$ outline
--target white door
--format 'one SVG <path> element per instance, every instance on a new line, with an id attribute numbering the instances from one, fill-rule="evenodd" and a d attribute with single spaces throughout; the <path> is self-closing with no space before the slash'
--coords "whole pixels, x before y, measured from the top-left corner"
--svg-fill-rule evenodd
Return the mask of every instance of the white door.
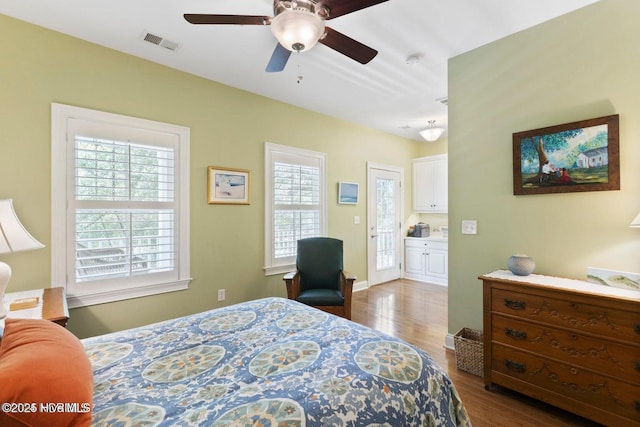
<path id="1" fill-rule="evenodd" d="M 368 164 L 368 219 L 367 223 L 368 253 L 368 281 L 370 286 L 400 278 L 402 211 L 403 206 L 402 183 L 403 169 L 390 166 Z"/>

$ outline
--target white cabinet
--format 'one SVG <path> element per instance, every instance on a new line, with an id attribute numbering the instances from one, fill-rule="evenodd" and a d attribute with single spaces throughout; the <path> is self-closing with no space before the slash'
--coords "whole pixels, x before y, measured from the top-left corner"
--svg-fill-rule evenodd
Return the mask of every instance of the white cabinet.
<path id="1" fill-rule="evenodd" d="M 448 209 L 448 154 L 418 158 L 412 160 L 413 182 L 413 210 L 417 212 L 424 212 L 447 213 Z"/>
<path id="2" fill-rule="evenodd" d="M 448 284 L 448 242 L 442 239 L 416 238 L 405 238 L 405 252 L 404 277 L 406 278 L 444 285 Z"/>
<path id="3" fill-rule="evenodd" d="M 424 276 L 426 273 L 426 269 L 427 259 L 425 255 L 425 247 L 419 242 L 412 244 L 405 240 L 405 277 L 410 274 Z"/>

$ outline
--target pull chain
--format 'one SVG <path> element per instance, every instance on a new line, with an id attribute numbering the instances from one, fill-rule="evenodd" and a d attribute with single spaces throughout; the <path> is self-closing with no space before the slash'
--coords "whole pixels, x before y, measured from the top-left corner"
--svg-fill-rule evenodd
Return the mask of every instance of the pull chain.
<path id="1" fill-rule="evenodd" d="M 301 74 L 300 70 L 300 66 L 298 63 L 297 68 L 298 70 L 297 83 L 300 84 L 304 76 Z"/>

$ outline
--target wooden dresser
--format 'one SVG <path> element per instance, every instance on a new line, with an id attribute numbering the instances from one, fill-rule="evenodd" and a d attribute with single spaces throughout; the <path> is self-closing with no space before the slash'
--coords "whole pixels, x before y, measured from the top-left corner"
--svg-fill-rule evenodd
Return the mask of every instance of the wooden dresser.
<path id="1" fill-rule="evenodd" d="M 613 288 L 581 281 L 538 275 L 516 276 L 508 271 L 497 271 L 480 277 L 483 283 L 484 361 L 484 382 L 487 389 L 493 384 L 501 385 L 603 424 L 617 427 L 640 425 L 640 291 Z"/>

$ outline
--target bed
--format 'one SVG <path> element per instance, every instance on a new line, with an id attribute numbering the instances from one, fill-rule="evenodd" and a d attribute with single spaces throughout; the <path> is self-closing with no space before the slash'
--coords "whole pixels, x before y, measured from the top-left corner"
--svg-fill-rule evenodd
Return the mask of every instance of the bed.
<path id="1" fill-rule="evenodd" d="M 84 346 L 94 369 L 93 425 L 140 425 L 195 426 L 268 425 L 305 426 L 393 426 L 470 425 L 468 417 L 450 380 L 426 353 L 406 343 L 357 324 L 287 299 L 267 298 L 226 307 L 152 325 L 83 340 Z"/>
<path id="2" fill-rule="evenodd" d="M 41 400 L 59 402 L 62 395 L 70 402 L 69 413 L 76 416 L 71 425 L 125 426 L 470 426 L 469 418 L 450 379 L 424 351 L 380 332 L 287 299 L 267 298 L 247 302 L 120 332 L 79 340 L 65 329 L 46 321 L 26 325 L 41 335 L 33 337 L 34 345 L 42 345 L 43 340 L 80 347 L 81 356 L 71 360 L 71 350 L 51 351 L 46 359 L 55 365 L 55 371 L 32 359 L 29 364 L 43 366 L 36 377 L 40 384 L 56 380 L 61 387 L 43 386 L 38 396 Z M 26 335 L 13 321 L 6 326 L 2 347 L 16 360 L 26 360 L 10 347 Z M 91 395 L 72 395 L 71 391 L 90 384 Z M 43 395 L 45 389 L 64 390 L 56 397 Z M 15 381 L 15 390 L 24 385 L 22 373 Z M 33 401 L 34 397 L 14 394 L 12 398 Z M 27 414 L 50 417 L 46 425 L 54 425 L 52 414 Z M 93 412 L 86 414 L 86 404 L 92 399 Z M 34 352 L 23 345 L 18 347 L 35 358 Z M 78 384 L 62 384 L 63 379 L 73 378 Z M 82 374 L 83 357 L 86 361 L 88 375 Z M 7 375 L 15 371 L 15 365 L 4 370 Z M 32 425 L 44 425 L 42 419 L 31 421 Z M 46 379 L 54 371 L 60 378 Z"/>

